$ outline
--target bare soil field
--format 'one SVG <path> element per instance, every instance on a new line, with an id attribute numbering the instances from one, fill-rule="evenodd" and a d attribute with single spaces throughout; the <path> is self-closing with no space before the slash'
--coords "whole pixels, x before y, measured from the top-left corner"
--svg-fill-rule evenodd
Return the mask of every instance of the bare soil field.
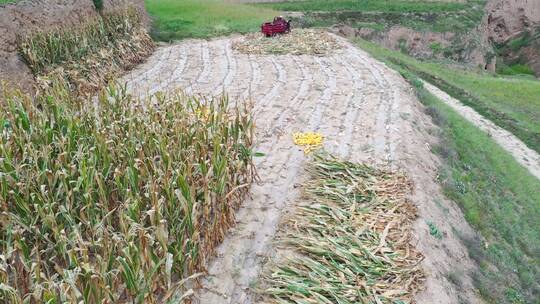
<path id="1" fill-rule="evenodd" d="M 436 181 L 439 160 L 431 153 L 430 145 L 436 141 L 431 135 L 434 126 L 410 87 L 400 75 L 341 38 L 336 37 L 344 47 L 327 56 L 289 55 L 246 55 L 233 50 L 231 46 L 240 36 L 212 40 L 188 40 L 177 44 L 160 47 L 148 61 L 126 75 L 123 79 L 133 94 L 152 94 L 159 91 L 180 88 L 189 94 L 215 95 L 225 91 L 234 102 L 253 101 L 256 123 L 256 151 L 266 154 L 254 160 L 261 180 L 251 187 L 251 196 L 237 213 L 237 225 L 228 234 L 207 267 L 208 272 L 202 281 L 202 287 L 195 292 L 194 302 L 206 304 L 241 303 L 258 303 L 258 298 L 254 291 L 261 268 L 273 253 L 273 238 L 279 228 L 282 217 L 293 210 L 300 197 L 298 184 L 304 180 L 304 166 L 307 158 L 302 149 L 293 144 L 292 132 L 318 131 L 325 136 L 324 148 L 335 155 L 356 162 L 365 162 L 404 171 L 413 181 L 415 190 L 411 198 L 418 208 L 419 215 L 414 228 L 416 248 L 425 256 L 423 265 L 427 278 L 424 290 L 416 296 L 417 303 L 479 303 L 469 272 L 473 266 L 459 237 L 478 239 L 455 204 L 445 199 Z M 443 235 L 441 241 L 430 234 L 427 221 L 434 222 Z"/>

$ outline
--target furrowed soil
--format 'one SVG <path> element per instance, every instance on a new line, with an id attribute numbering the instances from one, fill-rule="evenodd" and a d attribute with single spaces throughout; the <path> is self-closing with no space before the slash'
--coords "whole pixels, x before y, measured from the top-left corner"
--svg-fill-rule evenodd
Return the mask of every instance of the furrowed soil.
<path id="1" fill-rule="evenodd" d="M 177 44 L 160 47 L 150 59 L 123 78 L 132 93 L 143 95 L 181 87 L 189 94 L 215 95 L 225 91 L 233 101 L 253 101 L 256 126 L 256 151 L 265 155 L 254 159 L 261 181 L 251 187 L 251 196 L 237 212 L 237 222 L 208 264 L 208 273 L 202 281 L 202 287 L 195 292 L 193 302 L 205 304 L 236 304 L 259 303 L 255 290 L 262 265 L 273 253 L 273 239 L 283 216 L 293 210 L 300 195 L 298 184 L 304 181 L 304 167 L 307 157 L 301 149 L 293 144 L 292 133 L 299 131 L 315 131 L 325 135 L 324 148 L 335 155 L 356 162 L 364 162 L 403 171 L 413 180 L 416 189 L 410 199 L 418 206 L 419 216 L 414 226 L 415 246 L 425 257 L 423 266 L 427 276 L 426 288 L 416 296 L 417 303 L 479 303 L 470 275 L 473 265 L 460 238 L 478 239 L 455 204 L 445 199 L 436 181 L 439 160 L 431 153 L 430 145 L 437 140 L 431 136 L 434 127 L 411 88 L 400 75 L 341 38 L 336 37 L 344 47 L 327 56 L 291 55 L 248 55 L 239 53 L 230 46 L 241 36 L 212 40 L 188 40 Z M 434 222 L 443 235 L 442 241 L 429 234 L 428 221 Z"/>

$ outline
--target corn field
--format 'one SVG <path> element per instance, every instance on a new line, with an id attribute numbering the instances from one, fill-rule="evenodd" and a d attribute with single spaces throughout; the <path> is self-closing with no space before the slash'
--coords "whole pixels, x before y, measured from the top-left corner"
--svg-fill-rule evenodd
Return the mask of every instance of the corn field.
<path id="1" fill-rule="evenodd" d="M 409 303 L 423 282 L 423 273 L 419 266 L 422 257 L 410 243 L 410 232 L 416 209 L 405 198 L 412 188 L 404 175 L 375 169 L 366 165 L 343 162 L 319 151 L 308 166 L 310 177 L 304 186 L 306 194 L 305 201 L 288 221 L 276 240 L 284 253 L 278 256 L 285 256 L 272 261 L 265 268 L 260 292 L 266 299 L 265 303 L 323 303 L 327 304 L 386 303 Z"/>
<path id="2" fill-rule="evenodd" d="M 201 269 L 207 257 L 222 239 L 227 228 L 234 224 L 234 210 L 246 194 L 254 176 L 251 151 L 253 126 L 249 107 L 230 105 L 227 98 L 205 99 L 186 96 L 181 93 L 158 94 L 150 99 L 136 100 L 126 93 L 125 87 L 112 85 L 100 93 L 95 107 L 88 107 L 89 103 L 71 95 L 67 85 L 54 83 L 34 99 L 19 92 L 4 91 L 0 116 L 0 303 L 178 303 L 189 294 L 182 286 L 189 277 Z"/>
<path id="3" fill-rule="evenodd" d="M 103 15 L 78 27 L 67 29 L 59 29 L 55 31 L 37 33 L 32 36 L 19 38 L 19 51 L 35 76 L 38 83 L 39 88 L 43 89 L 51 85 L 51 79 L 63 78 L 69 83 L 72 91 L 81 95 L 93 94 L 125 69 L 128 69 L 139 63 L 153 52 L 155 46 L 143 26 L 139 12 L 133 8 Z"/>

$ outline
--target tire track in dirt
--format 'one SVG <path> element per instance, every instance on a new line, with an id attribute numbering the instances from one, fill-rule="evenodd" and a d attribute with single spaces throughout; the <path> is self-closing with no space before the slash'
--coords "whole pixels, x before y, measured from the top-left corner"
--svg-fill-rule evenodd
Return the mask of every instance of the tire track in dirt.
<path id="1" fill-rule="evenodd" d="M 180 48 L 179 51 L 180 58 L 180 62 L 179 66 L 175 68 L 166 87 L 168 90 L 173 88 L 182 77 L 182 75 L 185 71 L 188 59 L 188 55 L 184 48 Z"/>
<path id="2" fill-rule="evenodd" d="M 178 46 L 176 49 L 172 49 L 172 51 L 169 55 L 169 57 L 177 58 L 178 59 L 173 59 L 176 64 L 169 65 L 167 68 L 160 71 L 160 75 L 165 74 L 165 80 L 161 80 L 159 84 L 153 87 L 148 92 L 149 95 L 152 95 L 159 91 L 161 91 L 169 87 L 170 87 L 171 83 L 178 79 L 183 71 L 184 71 L 187 60 L 187 57 L 182 46 Z"/>
<path id="3" fill-rule="evenodd" d="M 126 76 L 133 93 L 144 93 L 138 89 L 148 87 L 151 92 L 165 88 L 183 88 L 187 94 L 214 95 L 226 90 L 232 102 L 248 98 L 253 100 L 256 125 L 256 142 L 254 150 L 266 154 L 254 160 L 261 179 L 260 183 L 251 186 L 251 196 L 237 212 L 237 226 L 231 229 L 223 243 L 217 248 L 215 258 L 208 262 L 208 274 L 202 281 L 203 288 L 197 291 L 193 301 L 203 304 L 249 304 L 258 302 L 250 287 L 255 284 L 262 265 L 273 252 L 272 239 L 278 228 L 282 216 L 292 210 L 300 194 L 296 185 L 303 181 L 303 169 L 306 159 L 303 151 L 292 143 L 291 134 L 296 131 L 321 131 L 325 136 L 325 148 L 351 160 L 389 164 L 405 170 L 421 186 L 413 197 L 420 210 L 417 232 L 419 247 L 426 256 L 429 291 L 418 295 L 419 303 L 455 303 L 459 301 L 457 294 L 463 293 L 445 279 L 445 272 L 448 265 L 464 264 L 463 271 L 468 271 L 467 257 L 461 257 L 457 260 L 451 256 L 464 249 L 456 244 L 455 236 L 448 236 L 444 243 L 452 248 L 440 249 L 437 244 L 430 241 L 429 231 L 425 227 L 425 219 L 444 221 L 449 216 L 438 211 L 433 199 L 442 197 L 435 179 L 438 164 L 425 144 L 429 139 L 420 131 L 434 127 L 401 77 L 342 39 L 344 48 L 326 57 L 281 55 L 271 56 L 237 54 L 230 46 L 237 37 L 206 41 L 188 40 L 176 45 L 161 48 L 146 63 Z M 440 224 L 440 228 L 465 226 L 458 207 L 454 209 L 449 223 Z M 467 301 L 475 303 L 473 292 L 465 292 Z M 473 289 L 466 279 L 462 288 Z M 161 77 L 168 77 L 164 86 Z M 445 261 L 442 266 L 436 261 Z"/>
<path id="4" fill-rule="evenodd" d="M 365 100 L 362 94 L 362 88 L 364 85 L 357 73 L 359 69 L 354 70 L 350 63 L 344 65 L 347 71 L 347 75 L 352 79 L 352 85 L 353 89 L 348 98 L 347 107 L 345 117 L 342 121 L 343 124 L 340 127 L 340 136 L 343 140 L 343 144 L 338 148 L 341 155 L 346 158 L 350 158 L 353 133 L 358 126 L 357 122 L 359 117 L 360 110 L 359 109 Z M 347 62 L 351 62 L 349 53 L 347 53 Z M 347 126 L 353 126 L 348 128 Z"/>
<path id="5" fill-rule="evenodd" d="M 332 69 L 328 67 L 329 63 L 327 58 L 316 58 L 316 62 L 321 68 L 326 78 L 326 85 L 324 89 L 321 97 L 317 103 L 308 124 L 308 130 L 319 131 L 322 127 L 320 122 L 325 114 L 333 96 L 333 93 L 336 89 L 336 77 L 335 73 Z"/>
<path id="6" fill-rule="evenodd" d="M 379 93 L 379 100 L 378 107 L 376 111 L 375 133 L 372 138 L 372 145 L 374 148 L 374 156 L 383 156 L 383 163 L 388 164 L 393 160 L 392 156 L 390 155 L 389 142 L 389 113 L 391 109 L 392 101 L 389 97 L 390 96 L 389 91 L 391 87 L 389 86 L 387 81 L 382 77 L 379 69 L 372 63 L 367 62 L 364 58 L 356 57 L 365 63 L 376 84 L 376 88 Z"/>
<path id="7" fill-rule="evenodd" d="M 210 49 L 206 41 L 204 41 L 201 45 L 201 55 L 202 69 L 200 73 L 197 77 L 197 79 L 195 83 L 190 85 L 190 87 L 193 91 L 193 85 L 202 86 L 207 85 L 211 82 L 210 81 L 209 77 L 211 69 L 210 62 L 210 54 L 211 56 Z"/>
<path id="8" fill-rule="evenodd" d="M 272 89 L 260 99 L 260 102 L 255 103 L 254 112 L 256 118 L 260 113 L 261 109 L 268 105 L 270 105 L 274 103 L 279 92 L 286 83 L 287 75 L 282 65 L 274 58 L 269 58 L 272 65 L 277 72 L 277 79 L 268 78 L 264 78 L 264 81 L 272 85 L 273 84 Z"/>
<path id="9" fill-rule="evenodd" d="M 227 87 L 228 89 L 232 81 L 232 77 L 236 74 L 236 62 L 232 54 L 231 45 L 230 41 L 223 45 L 226 62 L 226 66 L 225 70 L 226 72 L 225 76 L 221 82 L 216 82 L 216 86 L 213 92 L 213 95 L 219 95 L 225 92 Z"/>
<path id="10" fill-rule="evenodd" d="M 349 158 L 354 161 L 364 161 L 367 159 L 374 160 L 376 157 L 373 151 L 372 139 L 376 133 L 374 128 L 376 119 L 376 114 L 378 104 L 375 98 L 379 91 L 375 86 L 369 70 L 366 66 L 360 59 L 356 58 L 354 52 L 348 51 L 347 54 L 348 58 L 347 62 L 347 66 L 358 79 L 355 83 L 360 84 L 356 88 L 358 99 L 356 108 L 352 111 L 348 111 L 351 122 L 344 125 L 353 127 L 344 129 L 347 140 L 344 142 L 349 144 L 351 148 L 354 144 L 361 149 L 355 149 L 354 153 L 349 152 Z M 357 112 L 352 116 L 355 111 Z"/>
<path id="11" fill-rule="evenodd" d="M 329 59 L 332 67 L 332 71 L 330 75 L 334 78 L 329 86 L 334 87 L 331 96 L 323 114 L 322 120 L 325 122 L 318 129 L 322 134 L 327 136 L 327 140 L 325 140 L 325 149 L 328 151 L 341 157 L 346 157 L 350 149 L 350 145 L 342 135 L 344 131 L 353 129 L 352 124 L 345 124 L 345 120 L 347 113 L 353 105 L 356 88 L 353 75 L 347 68 L 348 64 L 347 62 L 348 58 L 344 55 L 342 56 L 333 56 Z"/>
<path id="12" fill-rule="evenodd" d="M 298 92 L 291 101 L 290 104 L 291 106 L 287 107 L 282 111 L 279 114 L 273 121 L 277 126 L 282 126 L 286 119 L 291 120 L 294 118 L 290 116 L 299 114 L 293 110 L 300 108 L 302 103 L 302 102 L 306 100 L 306 96 L 308 93 L 309 88 L 313 87 L 313 79 L 307 71 L 306 66 L 295 57 L 291 57 L 297 69 L 301 71 L 300 82 L 298 88 Z"/>
<path id="13" fill-rule="evenodd" d="M 209 66 L 211 50 L 212 50 L 208 45 L 206 41 L 202 41 L 200 44 L 200 56 L 198 53 L 197 59 L 201 59 L 198 61 L 194 61 L 197 62 L 195 71 L 197 75 L 192 78 L 184 77 L 189 80 L 188 85 L 184 89 L 185 93 L 190 95 L 191 94 L 195 94 L 194 90 L 194 86 L 204 84 L 210 82 L 211 84 L 211 79 L 204 79 L 208 76 L 205 72 L 210 68 Z M 214 57 L 220 58 L 220 56 L 216 56 Z"/>
<path id="14" fill-rule="evenodd" d="M 246 87 L 241 95 L 241 99 L 245 100 L 250 99 L 251 95 L 255 87 L 256 89 L 260 84 L 261 73 L 259 65 L 256 60 L 254 60 L 251 56 L 249 54 L 247 60 L 249 61 L 250 69 L 250 80 L 248 84 L 247 89 Z"/>

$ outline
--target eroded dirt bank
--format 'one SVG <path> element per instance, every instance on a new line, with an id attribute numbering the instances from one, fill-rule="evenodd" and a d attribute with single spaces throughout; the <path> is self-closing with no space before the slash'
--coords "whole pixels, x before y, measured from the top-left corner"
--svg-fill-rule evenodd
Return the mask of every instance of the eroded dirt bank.
<path id="1" fill-rule="evenodd" d="M 429 132 L 434 127 L 407 83 L 397 73 L 339 37 L 344 48 L 327 57 L 281 55 L 263 56 L 246 55 L 234 52 L 230 45 L 241 36 L 209 41 L 193 40 L 159 48 L 147 62 L 124 77 L 130 91 L 136 94 L 145 94 L 173 88 L 184 88 L 188 93 L 217 94 L 225 90 L 233 100 L 251 99 L 255 103 L 257 150 L 266 155 L 255 159 L 261 182 L 251 187 L 251 199 L 247 200 L 237 214 L 237 226 L 231 230 L 212 261 L 208 265 L 208 274 L 203 281 L 203 288 L 197 291 L 194 300 L 202 304 L 257 303 L 257 298 L 253 291 L 261 266 L 272 253 L 272 239 L 278 228 L 282 216 L 294 208 L 299 196 L 298 183 L 302 182 L 306 157 L 301 149 L 293 145 L 291 137 L 293 131 L 318 131 L 325 135 L 325 150 L 355 162 L 367 162 L 404 170 L 416 184 L 412 200 L 419 208 L 419 217 L 415 225 L 416 246 L 425 256 L 423 266 L 427 273 L 426 289 L 416 297 L 419 303 L 478 303 L 469 273 L 473 266 L 458 236 L 473 237 L 473 231 L 464 220 L 460 210 L 451 202 L 445 200 L 435 179 L 439 162 L 430 151 L 430 144 L 434 141 Z M 442 241 L 431 236 L 426 221 L 434 222 L 443 234 Z M 461 281 L 458 287 L 448 280 L 450 273 L 459 274 Z"/>

